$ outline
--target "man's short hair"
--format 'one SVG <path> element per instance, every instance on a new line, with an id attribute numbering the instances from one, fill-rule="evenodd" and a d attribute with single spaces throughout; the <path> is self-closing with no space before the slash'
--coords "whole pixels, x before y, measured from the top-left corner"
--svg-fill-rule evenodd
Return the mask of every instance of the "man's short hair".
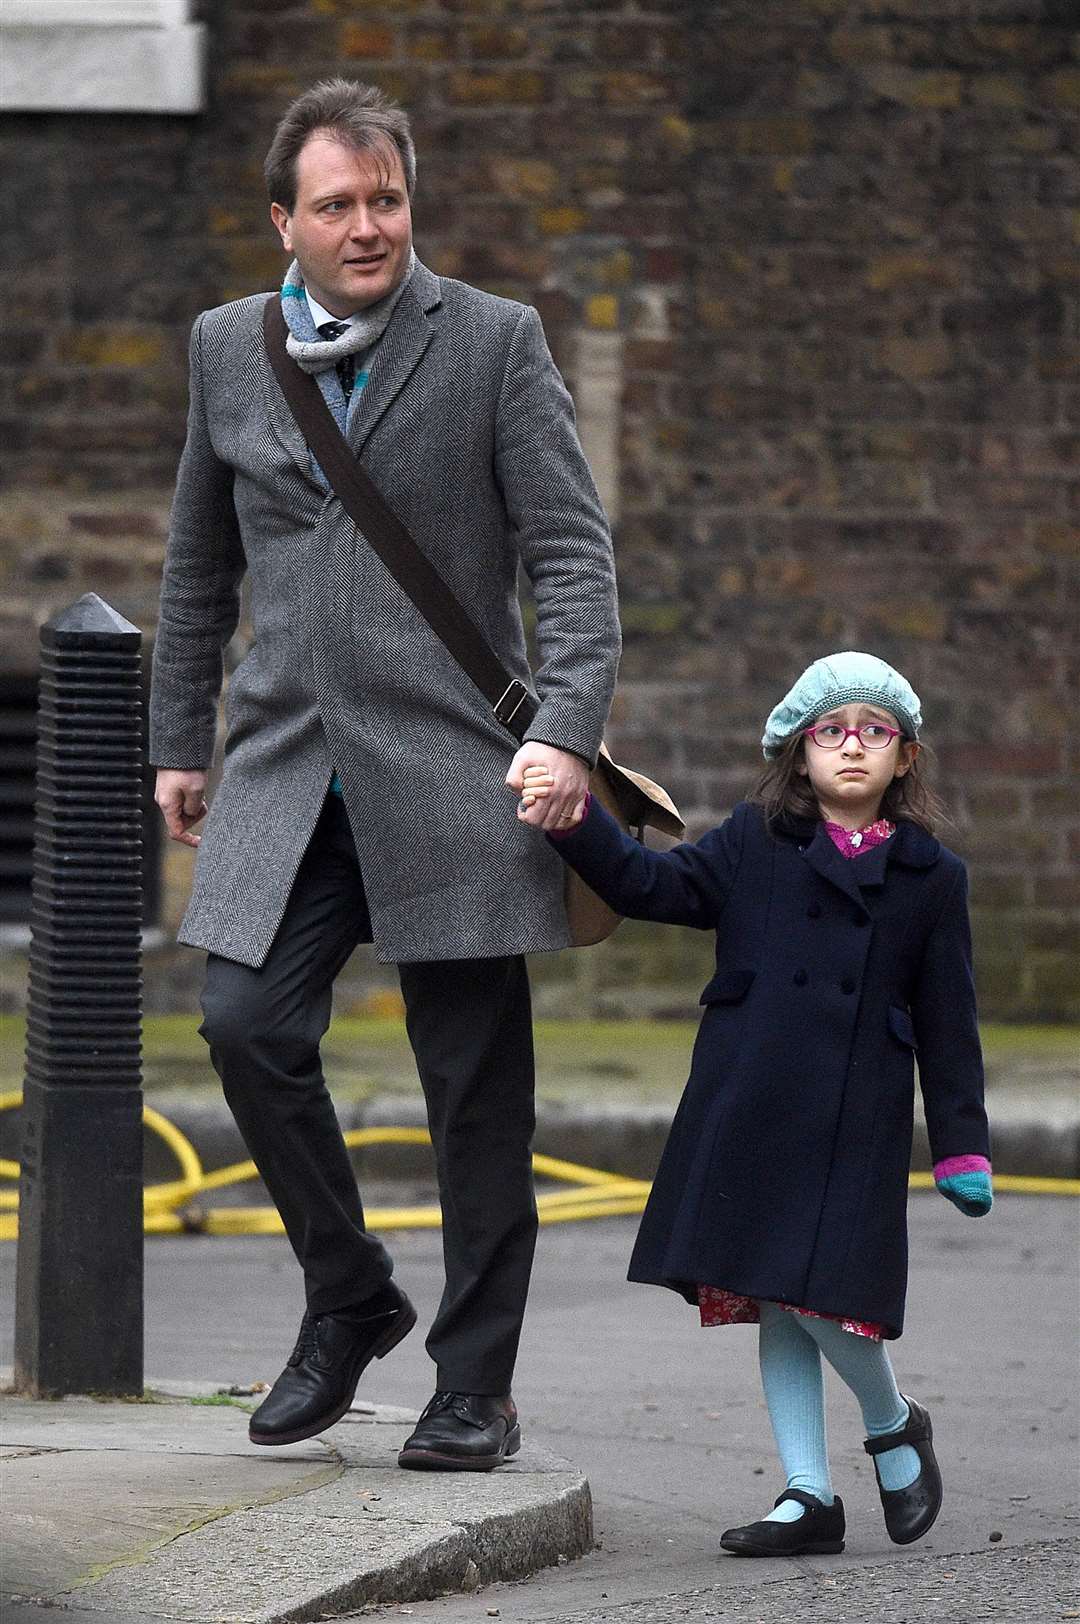
<path id="1" fill-rule="evenodd" d="M 415 150 L 407 114 L 378 87 L 338 77 L 318 82 L 289 106 L 277 127 L 264 162 L 264 174 L 271 201 L 277 203 L 291 213 L 295 208 L 297 189 L 297 161 L 301 150 L 312 133 L 325 131 L 355 150 L 383 152 L 395 147 L 400 157 L 410 198 L 414 192 L 416 175 Z"/>

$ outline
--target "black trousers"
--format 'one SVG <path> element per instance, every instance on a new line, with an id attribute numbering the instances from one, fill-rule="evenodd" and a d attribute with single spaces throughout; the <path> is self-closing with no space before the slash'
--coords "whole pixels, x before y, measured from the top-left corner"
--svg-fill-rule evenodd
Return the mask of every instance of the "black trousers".
<path id="1" fill-rule="evenodd" d="M 379 1239 L 366 1231 L 361 1197 L 323 1074 L 318 1046 L 330 1022 L 333 981 L 358 942 L 371 939 L 369 914 L 355 847 L 341 796 L 329 795 L 298 874 L 267 961 L 257 970 L 211 954 L 208 959 L 201 1028 L 234 1118 L 281 1216 L 304 1275 L 309 1310 L 321 1314 L 353 1304 L 377 1291 L 392 1273 L 392 1259 Z M 426 1100 L 442 1205 L 445 1290 L 426 1345 L 436 1363 L 438 1388 L 499 1395 L 510 1388 L 528 1287 L 537 1225 L 530 1161 L 535 1115 L 530 991 L 523 957 L 399 964 L 409 1036 Z"/>

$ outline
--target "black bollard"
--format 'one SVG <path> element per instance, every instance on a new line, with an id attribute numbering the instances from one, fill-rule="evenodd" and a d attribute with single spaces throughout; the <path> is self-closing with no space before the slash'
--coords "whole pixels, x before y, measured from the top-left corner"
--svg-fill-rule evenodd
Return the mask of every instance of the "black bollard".
<path id="1" fill-rule="evenodd" d="M 94 594 L 87 594 L 42 627 L 27 1047 L 16 1294 L 15 1385 L 35 1398 L 79 1392 L 138 1396 L 143 1390 L 143 1295 L 141 1030 L 141 633 Z"/>

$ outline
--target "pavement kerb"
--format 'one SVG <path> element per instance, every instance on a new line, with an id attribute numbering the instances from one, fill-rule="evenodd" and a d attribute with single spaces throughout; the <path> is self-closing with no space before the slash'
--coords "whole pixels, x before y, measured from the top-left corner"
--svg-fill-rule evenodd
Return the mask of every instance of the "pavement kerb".
<path id="1" fill-rule="evenodd" d="M 496 1472 L 432 1474 L 400 1471 L 396 1454 L 415 1422 L 413 1411 L 361 1403 L 323 1437 L 287 1450 L 256 1449 L 246 1441 L 246 1422 L 235 1410 L 196 1408 L 190 1401 L 226 1392 L 213 1384 L 150 1382 L 148 1405 L 74 1398 L 51 1403 L 5 1396 L 3 1429 L 8 1515 L 20 1537 L 8 1550 L 3 1597 L 83 1610 L 259 1624 L 299 1624 L 363 1606 L 411 1602 L 527 1575 L 591 1551 L 594 1542 L 589 1482 L 568 1464 L 525 1442 L 519 1456 Z M 84 1516 L 84 1549 L 73 1553 L 69 1518 L 76 1503 Z M 191 1504 L 191 1469 L 197 1459 L 204 1505 L 197 1511 Z M 120 1524 L 128 1537 L 119 1550 L 101 1546 Z M 130 1510 L 142 1506 L 152 1487 L 152 1509 L 138 1526 Z M 259 1475 L 238 1496 L 245 1468 Z M 266 1489 L 277 1465 L 285 1482 Z M 169 1496 L 170 1473 L 175 1483 L 175 1518 Z"/>
<path id="2" fill-rule="evenodd" d="M 611 1100 L 571 1104 L 539 1098 L 534 1148 L 552 1156 L 634 1178 L 651 1178 L 658 1164 L 675 1106 Z M 1026 1084 L 1018 1088 L 998 1087 L 988 1097 L 995 1173 L 1070 1179 L 1080 1177 L 1080 1100 L 1068 1092 Z M 207 1171 L 247 1159 L 247 1151 L 222 1097 L 171 1089 L 147 1096 L 147 1103 L 167 1117 L 191 1141 Z M 338 1113 L 343 1129 L 382 1126 L 426 1126 L 424 1105 L 416 1094 L 383 1094 L 358 1102 L 339 1102 Z M 360 1175 L 382 1181 L 430 1179 L 434 1169 L 428 1147 L 380 1145 L 353 1153 Z M 176 1177 L 175 1163 L 166 1147 L 149 1137 L 147 1182 Z M 929 1171 L 931 1162 L 925 1127 L 918 1113 L 911 1161 L 914 1170 Z"/>

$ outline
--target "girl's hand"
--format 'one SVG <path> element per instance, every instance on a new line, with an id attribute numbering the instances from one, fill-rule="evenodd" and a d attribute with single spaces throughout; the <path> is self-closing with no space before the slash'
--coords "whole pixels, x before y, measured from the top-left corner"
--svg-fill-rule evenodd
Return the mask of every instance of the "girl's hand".
<path id="1" fill-rule="evenodd" d="M 543 765 L 526 766 L 523 773 L 523 783 L 520 800 L 527 807 L 534 805 L 536 801 L 547 799 L 554 784 L 554 780 L 549 770 Z"/>
<path id="2" fill-rule="evenodd" d="M 520 820 L 548 833 L 566 832 L 582 819 L 590 769 L 581 758 L 539 742 L 532 742 L 522 746 L 512 764 L 505 782 L 519 797 L 517 815 Z"/>
<path id="3" fill-rule="evenodd" d="M 977 1217 L 989 1214 L 993 1203 L 991 1170 L 940 1171 L 949 1166 L 946 1162 L 935 1167 L 935 1181 L 937 1189 L 965 1215 Z"/>

